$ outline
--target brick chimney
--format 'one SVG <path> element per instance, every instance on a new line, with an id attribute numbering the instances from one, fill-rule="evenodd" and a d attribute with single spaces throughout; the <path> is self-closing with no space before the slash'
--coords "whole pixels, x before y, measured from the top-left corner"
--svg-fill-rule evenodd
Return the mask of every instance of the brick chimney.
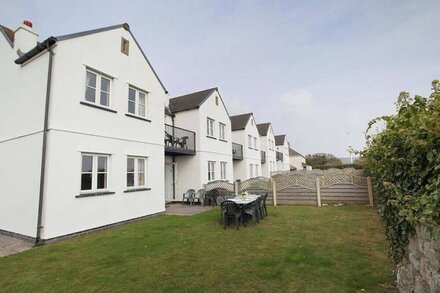
<path id="1" fill-rule="evenodd" d="M 14 43 L 14 49 L 20 57 L 23 53 L 26 53 L 37 45 L 38 38 L 38 34 L 33 30 L 32 26 L 33 26 L 31 22 L 26 20 L 15 30 Z"/>

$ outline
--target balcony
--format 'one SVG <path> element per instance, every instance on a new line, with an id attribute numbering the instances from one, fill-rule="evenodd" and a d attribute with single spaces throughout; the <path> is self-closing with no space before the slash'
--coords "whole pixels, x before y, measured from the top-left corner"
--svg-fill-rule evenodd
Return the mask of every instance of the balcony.
<path id="1" fill-rule="evenodd" d="M 276 161 L 283 161 L 283 153 L 282 153 L 278 151 L 276 151 Z"/>
<path id="2" fill-rule="evenodd" d="M 165 136 L 164 140 L 165 148 L 165 154 L 173 156 L 188 155 L 195 155 L 196 151 L 195 144 L 195 132 L 181 128 L 166 124 L 165 125 Z"/>
<path id="3" fill-rule="evenodd" d="M 243 146 L 239 144 L 236 143 L 232 143 L 232 148 L 233 160 L 243 160 Z"/>
<path id="4" fill-rule="evenodd" d="M 264 151 L 260 151 L 261 155 L 261 164 L 267 163 L 266 162 L 266 152 Z"/>

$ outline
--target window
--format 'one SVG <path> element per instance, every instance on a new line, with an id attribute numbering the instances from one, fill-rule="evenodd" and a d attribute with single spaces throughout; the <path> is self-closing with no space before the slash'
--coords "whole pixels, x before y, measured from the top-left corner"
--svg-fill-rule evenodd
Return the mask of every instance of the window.
<path id="1" fill-rule="evenodd" d="M 129 55 L 129 41 L 122 37 L 121 38 L 121 52 L 127 55 Z"/>
<path id="2" fill-rule="evenodd" d="M 253 119 L 251 119 L 251 123 L 252 127 L 254 124 L 253 123 Z"/>
<path id="3" fill-rule="evenodd" d="M 254 177 L 253 176 L 253 164 L 250 164 L 249 166 L 249 170 L 250 178 Z"/>
<path id="4" fill-rule="evenodd" d="M 248 135 L 248 148 L 250 148 L 251 150 L 252 146 L 252 136 L 250 135 Z"/>
<path id="5" fill-rule="evenodd" d="M 216 96 L 215 99 L 215 103 L 218 107 L 219 101 L 218 100 L 218 96 Z"/>
<path id="6" fill-rule="evenodd" d="M 146 93 L 136 89 L 132 87 L 129 87 L 128 98 L 128 112 L 142 117 L 146 117 L 146 98 L 147 94 Z"/>
<path id="7" fill-rule="evenodd" d="M 214 137 L 214 120 L 210 118 L 207 118 L 207 136 Z"/>
<path id="8" fill-rule="evenodd" d="M 127 160 L 127 187 L 144 187 L 146 184 L 146 174 L 145 170 L 146 164 L 146 158 L 134 157 L 128 157 Z"/>
<path id="9" fill-rule="evenodd" d="M 222 162 L 220 163 L 221 171 L 220 169 L 221 173 L 221 179 L 224 180 L 226 179 L 226 170 L 227 162 Z"/>
<path id="10" fill-rule="evenodd" d="M 255 176 L 258 177 L 259 175 L 259 164 L 255 164 Z"/>
<path id="11" fill-rule="evenodd" d="M 216 180 L 215 179 L 215 162 L 213 161 L 208 161 L 208 181 Z"/>
<path id="12" fill-rule="evenodd" d="M 225 140 L 225 131 L 226 125 L 222 123 L 219 123 L 219 138 L 223 140 Z"/>
<path id="13" fill-rule="evenodd" d="M 81 191 L 93 191 L 107 189 L 108 169 L 108 156 L 104 155 L 84 154 L 82 156 L 81 179 Z"/>
<path id="14" fill-rule="evenodd" d="M 257 138 L 256 137 L 252 138 L 254 139 L 254 149 L 257 150 L 258 149 L 257 146 Z"/>
<path id="15" fill-rule="evenodd" d="M 102 106 L 109 107 L 110 93 L 110 85 L 111 81 L 110 79 L 99 74 L 88 70 L 86 72 L 86 77 L 85 100 L 88 102 L 98 104 Z"/>

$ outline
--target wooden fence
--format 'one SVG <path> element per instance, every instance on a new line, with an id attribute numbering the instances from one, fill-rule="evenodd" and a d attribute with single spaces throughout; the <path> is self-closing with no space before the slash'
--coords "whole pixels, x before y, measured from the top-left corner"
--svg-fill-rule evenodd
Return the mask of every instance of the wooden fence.
<path id="1" fill-rule="evenodd" d="M 370 178 L 365 176 L 361 170 L 355 170 L 350 168 L 341 170 L 338 169 L 303 171 L 280 172 L 275 174 L 270 178 L 262 177 L 252 178 L 242 182 L 237 180 L 234 184 L 223 181 L 215 181 L 204 185 L 207 191 L 214 189 L 221 189 L 233 192 L 237 195 L 245 191 L 250 192 L 267 192 L 269 195 L 268 199 L 275 205 L 318 205 L 336 203 L 356 203 L 369 204 L 373 207 L 373 192 Z"/>

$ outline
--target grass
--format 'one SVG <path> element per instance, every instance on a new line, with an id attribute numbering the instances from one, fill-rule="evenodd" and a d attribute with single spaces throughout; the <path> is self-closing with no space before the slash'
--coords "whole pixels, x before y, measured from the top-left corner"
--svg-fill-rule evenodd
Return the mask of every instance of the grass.
<path id="1" fill-rule="evenodd" d="M 393 280 L 392 272 L 393 266 L 387 254 L 388 249 L 382 225 L 374 209 L 362 206 L 334 207 L 318 208 L 314 207 L 281 206 L 269 208 L 269 216 L 256 226 L 250 225 L 237 231 L 233 228 L 223 229 L 219 224 L 219 211 L 213 210 L 190 217 L 172 216 L 163 216 L 36 248 L 16 255 L 0 258 L 0 291 L 20 292 L 25 291 L 100 291 L 220 292 L 224 291 L 257 292 L 365 292 L 396 292 L 391 285 Z"/>

